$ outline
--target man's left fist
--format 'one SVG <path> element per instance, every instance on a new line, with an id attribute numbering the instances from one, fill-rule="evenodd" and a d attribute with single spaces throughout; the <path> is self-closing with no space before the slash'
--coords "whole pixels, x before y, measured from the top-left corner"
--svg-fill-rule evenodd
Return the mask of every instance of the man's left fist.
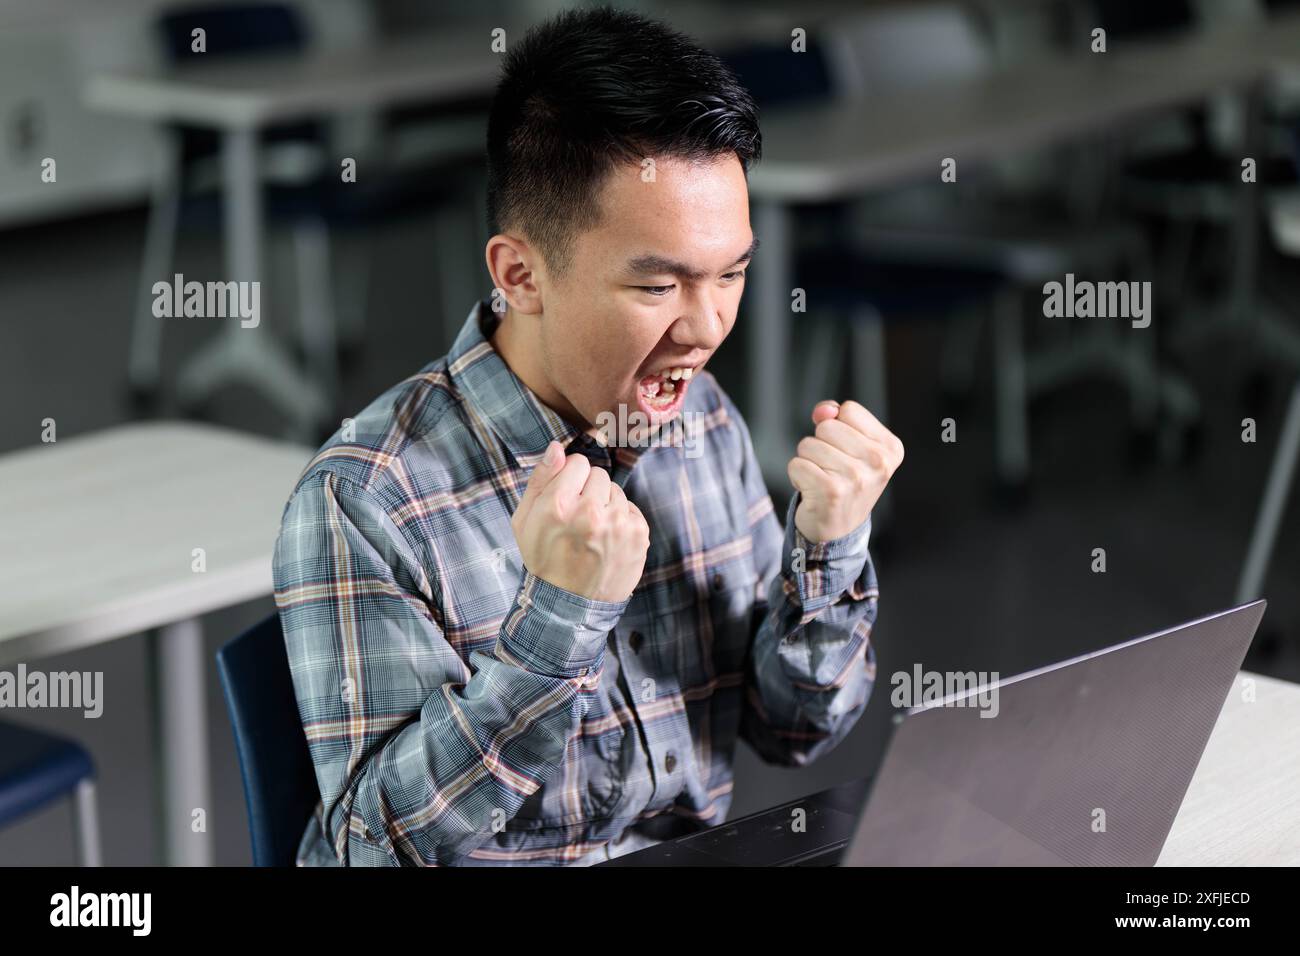
<path id="1" fill-rule="evenodd" d="M 788 476 L 802 498 L 794 516 L 796 527 L 803 536 L 812 542 L 825 542 L 844 536 L 859 527 L 866 519 L 904 458 L 903 444 L 863 406 L 853 401 L 840 404 L 830 400 L 817 403 L 812 413 L 815 435 L 802 438 L 787 468 Z"/>

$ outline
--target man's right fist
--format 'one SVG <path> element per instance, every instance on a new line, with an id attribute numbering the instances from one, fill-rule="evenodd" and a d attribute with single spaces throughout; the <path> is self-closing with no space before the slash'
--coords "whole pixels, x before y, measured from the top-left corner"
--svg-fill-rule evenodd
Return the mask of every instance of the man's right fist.
<path id="1" fill-rule="evenodd" d="M 649 545 L 649 527 L 638 508 L 628 500 L 620 486 L 603 469 L 593 466 L 584 455 L 564 455 L 561 446 L 552 440 L 533 473 L 511 523 L 525 568 L 536 576 L 560 588 L 593 600 L 620 602 L 629 597 L 642 576 Z"/>

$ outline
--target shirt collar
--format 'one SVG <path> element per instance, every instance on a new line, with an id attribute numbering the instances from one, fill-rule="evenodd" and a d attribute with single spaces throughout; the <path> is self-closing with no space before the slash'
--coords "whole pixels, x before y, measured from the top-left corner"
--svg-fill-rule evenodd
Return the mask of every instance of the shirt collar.
<path id="1" fill-rule="evenodd" d="M 521 467 L 532 468 L 539 462 L 551 440 L 556 440 L 567 453 L 581 453 L 625 474 L 632 470 L 644 449 L 624 447 L 606 448 L 601 440 L 584 434 L 538 398 L 511 370 L 491 343 L 491 337 L 502 320 L 486 300 L 480 300 L 471 310 L 448 355 L 448 373 L 466 399 L 487 422 Z"/>

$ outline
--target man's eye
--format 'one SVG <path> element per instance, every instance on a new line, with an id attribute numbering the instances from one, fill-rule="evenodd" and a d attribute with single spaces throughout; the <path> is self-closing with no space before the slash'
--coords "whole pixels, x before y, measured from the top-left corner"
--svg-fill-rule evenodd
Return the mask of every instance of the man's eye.
<path id="1" fill-rule="evenodd" d="M 722 278 L 723 278 L 729 281 L 745 275 L 745 269 L 724 274 Z"/>
<path id="2" fill-rule="evenodd" d="M 666 286 L 638 286 L 638 288 L 655 296 L 664 296 L 675 287 L 671 285 Z"/>

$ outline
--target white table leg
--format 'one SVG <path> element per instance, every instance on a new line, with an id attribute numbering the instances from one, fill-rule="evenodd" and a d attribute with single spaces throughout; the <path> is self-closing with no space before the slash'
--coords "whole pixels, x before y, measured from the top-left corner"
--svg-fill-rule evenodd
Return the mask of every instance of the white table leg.
<path id="1" fill-rule="evenodd" d="M 1277 534 L 1283 519 L 1297 461 L 1300 456 L 1300 381 L 1294 388 L 1252 535 L 1237 591 L 1237 603 L 1242 604 L 1260 597 Z"/>
<path id="2" fill-rule="evenodd" d="M 1259 279 L 1259 237 L 1262 221 L 1261 185 L 1244 186 L 1240 181 L 1240 168 L 1236 172 L 1238 195 L 1237 213 L 1234 225 L 1233 248 L 1234 254 L 1230 298 L 1230 311 L 1234 322 L 1249 323 L 1254 320 L 1254 309 Z M 1241 132 L 1241 155 L 1255 158 L 1258 163 L 1265 160 L 1263 125 L 1265 87 L 1262 82 L 1248 84 L 1240 93 L 1243 126 Z"/>
<path id="3" fill-rule="evenodd" d="M 74 827 L 78 865 L 85 867 L 102 867 L 102 849 L 95 782 L 88 779 L 80 782 L 77 786 L 72 799 Z"/>
<path id="4" fill-rule="evenodd" d="M 145 247 L 132 323 L 128 380 L 132 387 L 143 394 L 158 391 L 161 375 L 162 336 L 164 319 L 154 316 L 152 310 L 154 284 L 159 281 L 170 281 L 170 268 L 173 261 L 181 198 L 181 187 L 179 134 L 168 133 L 164 135 L 165 153 L 162 169 L 154 186 L 147 227 Z"/>
<path id="5" fill-rule="evenodd" d="M 213 848 L 210 833 L 212 810 L 207 732 L 206 693 L 206 665 L 201 624 L 196 618 L 167 626 L 151 634 L 161 802 L 161 823 L 165 863 L 172 866 L 212 866 Z M 202 809 L 203 830 L 195 832 L 195 810 Z"/>
<path id="6" fill-rule="evenodd" d="M 323 423 L 330 404 L 323 390 L 289 359 L 262 315 L 257 326 L 244 327 L 239 318 L 226 318 L 219 336 L 204 352 L 193 357 L 178 376 L 177 395 L 183 405 L 195 405 L 224 383 L 242 380 L 263 392 L 305 432 Z M 263 212 L 256 129 L 238 129 L 225 132 L 222 153 L 225 266 L 228 279 L 241 282 L 262 281 Z M 259 299 L 264 313 L 271 303 L 265 289 Z"/>
<path id="7" fill-rule="evenodd" d="M 779 202 L 756 200 L 752 205 L 754 232 L 762 246 L 754 271 L 755 284 L 750 302 L 753 325 L 748 331 L 749 353 L 749 401 L 751 409 L 751 435 L 759 462 L 769 482 L 785 479 L 785 464 L 794 453 L 794 441 L 789 430 L 790 396 L 789 380 L 795 366 L 790 360 L 790 309 L 793 280 L 790 213 L 786 206 Z"/>

